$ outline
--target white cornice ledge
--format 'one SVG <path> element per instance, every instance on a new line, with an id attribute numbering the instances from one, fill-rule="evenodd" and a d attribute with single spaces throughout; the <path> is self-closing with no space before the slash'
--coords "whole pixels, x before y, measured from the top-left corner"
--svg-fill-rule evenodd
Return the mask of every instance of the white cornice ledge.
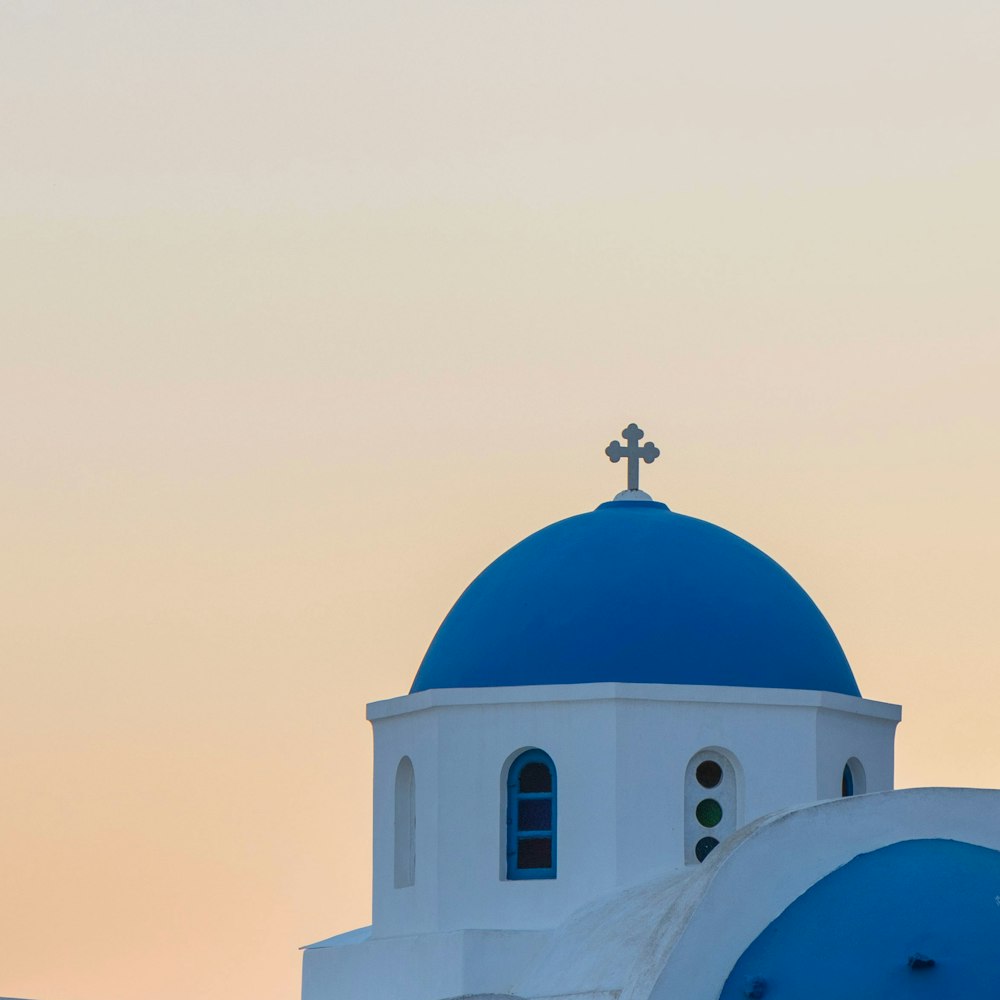
<path id="1" fill-rule="evenodd" d="M 902 706 L 837 693 L 809 690 L 705 685 L 685 685 L 600 682 L 577 684 L 434 689 L 371 703 L 367 706 L 367 719 L 373 721 L 427 710 L 456 706 L 498 705 L 550 702 L 610 701 L 627 700 L 688 703 L 802 707 L 844 712 L 899 722 Z"/>

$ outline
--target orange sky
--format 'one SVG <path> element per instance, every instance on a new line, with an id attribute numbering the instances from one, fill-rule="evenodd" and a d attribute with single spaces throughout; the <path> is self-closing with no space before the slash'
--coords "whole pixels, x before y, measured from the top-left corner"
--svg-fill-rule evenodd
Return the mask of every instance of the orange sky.
<path id="1" fill-rule="evenodd" d="M 800 580 L 836 629 L 866 696 L 903 702 L 897 783 L 1000 786 L 997 584 L 1000 160 L 1000 8 L 994 3 L 756 4 L 740 11 L 686 2 L 283 3 L 15 0 L 0 4 L 0 260 L 3 724 L 0 728 L 0 994 L 51 1000 L 273 1000 L 297 996 L 300 945 L 368 921 L 370 740 L 363 703 L 404 692 L 438 623 L 470 578 L 507 546 L 551 520 L 592 508 L 624 485 L 601 450 L 633 419 L 664 452 L 643 483 L 675 509 L 716 521 L 764 548 Z"/>

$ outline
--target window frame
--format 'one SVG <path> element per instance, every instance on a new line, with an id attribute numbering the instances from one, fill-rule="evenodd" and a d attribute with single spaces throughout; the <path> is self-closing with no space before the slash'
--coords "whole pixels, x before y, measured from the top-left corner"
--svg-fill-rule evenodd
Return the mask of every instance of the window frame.
<path id="1" fill-rule="evenodd" d="M 507 777 L 506 852 L 506 878 L 513 881 L 547 879 L 555 879 L 557 875 L 557 830 L 558 801 L 557 772 L 551 757 L 541 749 L 533 748 L 518 754 L 509 767 Z M 547 839 L 551 842 L 551 866 L 543 868 L 518 868 L 518 841 L 526 839 Z M 551 820 L 548 830 L 519 830 L 518 825 L 520 801 L 551 801 Z M 551 780 L 551 792 L 520 792 L 520 776 L 525 767 L 534 763 L 541 763 L 548 769 Z"/>

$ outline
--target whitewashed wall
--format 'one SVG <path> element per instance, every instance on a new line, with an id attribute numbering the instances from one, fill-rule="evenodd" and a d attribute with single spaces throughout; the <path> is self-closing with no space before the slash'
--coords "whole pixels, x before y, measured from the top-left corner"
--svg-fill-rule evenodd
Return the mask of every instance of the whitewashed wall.
<path id="1" fill-rule="evenodd" d="M 770 812 L 839 796 L 842 769 L 851 756 L 863 762 L 868 792 L 892 789 L 894 734 L 899 706 L 813 691 L 604 683 L 600 684 L 430 691 L 369 705 L 375 735 L 373 937 L 479 928 L 531 930 L 553 928 L 581 905 L 605 892 L 684 866 L 685 822 L 684 778 L 691 756 L 707 747 L 720 747 L 734 761 L 739 778 L 737 818 L 740 826 Z M 558 879 L 507 881 L 505 869 L 506 766 L 521 749 L 540 747 L 552 757 L 558 773 Z M 395 887 L 395 785 L 398 763 L 406 755 L 413 762 L 416 806 L 414 885 Z"/>

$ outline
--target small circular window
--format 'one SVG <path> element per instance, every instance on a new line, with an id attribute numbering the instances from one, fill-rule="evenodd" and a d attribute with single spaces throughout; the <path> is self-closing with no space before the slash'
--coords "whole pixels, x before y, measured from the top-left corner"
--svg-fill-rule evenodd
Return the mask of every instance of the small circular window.
<path id="1" fill-rule="evenodd" d="M 699 863 L 703 862 L 708 855 L 719 843 L 714 837 L 707 836 L 699 840 L 695 847 L 695 855 Z"/>
<path id="2" fill-rule="evenodd" d="M 705 799 L 700 802 L 696 808 L 696 817 L 698 821 L 702 826 L 711 828 L 717 826 L 722 819 L 723 813 L 723 809 L 719 802 L 714 799 Z"/>
<path id="3" fill-rule="evenodd" d="M 708 789 L 716 787 L 722 779 L 722 768 L 715 760 L 706 760 L 698 765 L 695 773 L 696 779 L 701 786 Z"/>

